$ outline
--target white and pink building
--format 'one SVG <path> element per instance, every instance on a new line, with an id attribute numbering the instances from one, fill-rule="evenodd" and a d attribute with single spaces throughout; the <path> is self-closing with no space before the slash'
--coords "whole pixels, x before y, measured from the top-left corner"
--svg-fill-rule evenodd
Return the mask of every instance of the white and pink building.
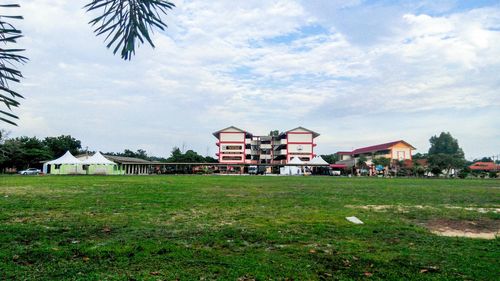
<path id="1" fill-rule="evenodd" d="M 220 163 L 235 164 L 285 164 L 293 158 L 297 157 L 301 160 L 306 162 L 310 161 L 315 157 L 314 150 L 316 145 L 315 139 L 319 134 L 306 128 L 300 127 L 275 135 L 257 136 L 238 128 L 232 126 L 213 133 L 217 140 L 218 151 L 217 155 Z"/>

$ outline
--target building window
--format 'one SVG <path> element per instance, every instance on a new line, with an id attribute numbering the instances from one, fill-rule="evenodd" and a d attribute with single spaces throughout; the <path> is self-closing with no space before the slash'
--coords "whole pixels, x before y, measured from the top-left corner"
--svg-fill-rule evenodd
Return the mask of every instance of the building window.
<path id="1" fill-rule="evenodd" d="M 61 165 L 62 164 L 55 164 L 55 168 L 54 166 L 55 169 L 60 169 Z"/>
<path id="2" fill-rule="evenodd" d="M 242 150 L 242 146 L 238 145 L 227 145 L 222 147 L 224 148 L 222 149 L 229 150 Z"/>
<path id="3" fill-rule="evenodd" d="M 240 156 L 224 156 L 223 155 L 222 160 L 231 161 L 241 161 L 242 159 L 242 157 Z"/>

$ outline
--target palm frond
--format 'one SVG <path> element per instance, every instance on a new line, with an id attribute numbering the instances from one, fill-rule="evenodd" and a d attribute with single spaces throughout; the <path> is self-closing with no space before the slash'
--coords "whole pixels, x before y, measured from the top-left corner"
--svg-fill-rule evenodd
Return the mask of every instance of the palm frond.
<path id="1" fill-rule="evenodd" d="M 88 23 L 97 28 L 94 31 L 97 36 L 104 35 L 107 43 L 107 48 L 113 48 L 113 53 L 115 54 L 120 51 L 122 59 L 126 60 L 130 60 L 135 53 L 135 48 L 146 41 L 154 48 L 155 46 L 151 38 L 150 33 L 156 28 L 163 30 L 167 28 L 167 24 L 161 20 L 161 16 L 164 15 L 176 5 L 166 0 L 93 0 L 85 6 L 88 12 L 96 10 L 102 10 L 102 14 L 93 19 Z"/>
<path id="2" fill-rule="evenodd" d="M 18 16 L 0 15 L 0 103 L 3 103 L 7 107 L 7 111 L 3 110 L 0 110 L 0 122 L 4 122 L 13 125 L 17 124 L 13 121 L 19 118 L 16 115 L 12 113 L 12 107 L 18 107 L 20 103 L 17 100 L 24 97 L 9 87 L 9 82 L 14 82 L 18 83 L 23 76 L 21 72 L 15 68 L 16 66 L 27 61 L 29 59 L 19 54 L 25 49 L 12 48 L 11 45 L 17 43 L 17 39 L 22 38 L 22 32 L 6 20 L 10 19 L 23 19 L 22 16 Z M 18 8 L 19 4 L 0 4 L 0 9 L 7 8 Z"/>

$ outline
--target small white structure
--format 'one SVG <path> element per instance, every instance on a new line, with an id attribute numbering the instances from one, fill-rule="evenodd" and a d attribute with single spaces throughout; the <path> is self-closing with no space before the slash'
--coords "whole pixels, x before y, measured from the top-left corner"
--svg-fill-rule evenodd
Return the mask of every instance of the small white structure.
<path id="1" fill-rule="evenodd" d="M 355 224 L 364 224 L 363 221 L 362 221 L 356 217 L 354 216 L 350 216 L 352 217 L 346 217 L 346 221 L 347 220 Z"/>
<path id="2" fill-rule="evenodd" d="M 116 163 L 111 161 L 106 158 L 98 151 L 92 156 L 82 161 L 82 164 L 87 174 L 98 174 L 102 175 L 113 174 L 118 174 L 117 168 L 117 164 Z"/>
<path id="3" fill-rule="evenodd" d="M 301 164 L 305 165 L 306 164 L 297 157 L 293 157 L 288 163 L 289 164 L 294 164 L 294 166 L 285 166 L 281 168 L 280 169 L 280 175 L 303 175 L 303 166 L 297 166 Z"/>
<path id="4" fill-rule="evenodd" d="M 43 173 L 48 174 L 46 173 L 53 174 L 83 174 L 85 173 L 82 168 L 82 162 L 78 159 L 73 156 L 68 150 L 64 155 L 54 160 L 49 161 L 43 164 Z"/>

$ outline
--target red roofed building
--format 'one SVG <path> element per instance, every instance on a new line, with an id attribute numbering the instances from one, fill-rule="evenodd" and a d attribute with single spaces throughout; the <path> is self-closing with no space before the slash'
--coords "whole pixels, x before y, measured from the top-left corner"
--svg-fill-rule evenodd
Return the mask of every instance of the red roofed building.
<path id="1" fill-rule="evenodd" d="M 479 171 L 499 171 L 500 169 L 500 165 L 496 164 L 493 162 L 477 162 L 468 167 L 472 170 Z"/>
<path id="2" fill-rule="evenodd" d="M 387 158 L 393 161 L 404 161 L 404 165 L 406 166 L 410 165 L 412 158 L 412 151 L 417 149 L 410 144 L 402 140 L 401 140 L 391 142 L 382 144 L 359 148 L 349 152 L 345 151 L 341 151 L 337 153 L 340 160 L 335 163 L 338 164 L 343 164 L 349 167 L 356 166 L 360 157 L 363 156 L 367 159 L 366 164 L 369 168 L 369 174 L 371 175 L 375 173 L 375 168 L 372 160 L 376 158 Z"/>
<path id="3" fill-rule="evenodd" d="M 392 142 L 376 145 L 366 147 L 358 148 L 350 152 L 337 152 L 341 160 L 347 160 L 364 156 L 369 160 L 375 158 L 382 158 L 382 157 L 400 161 L 405 160 L 412 160 L 412 150 L 415 150 L 417 148 L 402 140 Z"/>

